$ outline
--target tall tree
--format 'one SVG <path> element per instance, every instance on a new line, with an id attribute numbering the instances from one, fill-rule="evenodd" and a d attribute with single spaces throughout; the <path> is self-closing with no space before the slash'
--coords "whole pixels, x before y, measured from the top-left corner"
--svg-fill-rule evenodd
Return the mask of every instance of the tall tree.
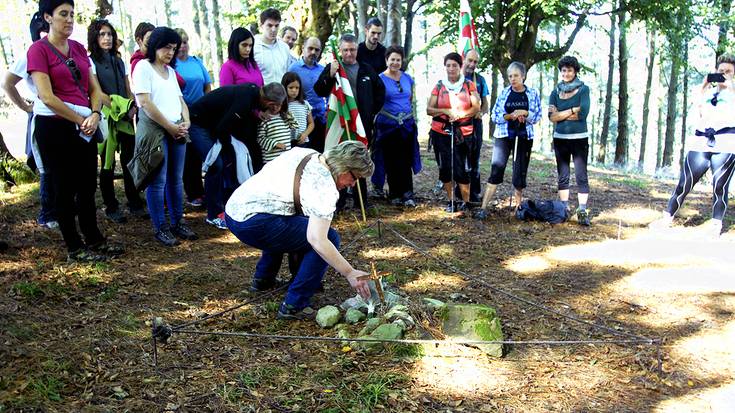
<path id="1" fill-rule="evenodd" d="M 688 44 L 684 47 L 683 68 L 683 73 L 682 90 L 683 100 L 682 107 L 683 107 L 682 114 L 681 135 L 680 160 L 680 164 L 684 159 L 686 142 L 687 130 L 688 96 Z"/>
<path id="2" fill-rule="evenodd" d="M 10 63 L 10 60 L 7 55 L 4 42 L 2 38 L 2 35 L 0 35 L 0 53 L 2 56 L 5 67 L 9 67 Z"/>
<path id="3" fill-rule="evenodd" d="M 663 145 L 664 147 L 663 138 L 664 134 L 663 131 L 664 127 L 663 116 L 663 102 L 660 98 L 658 103 L 657 130 L 657 142 L 656 165 L 656 170 L 662 167 L 663 155 Z"/>
<path id="4" fill-rule="evenodd" d="M 612 100 L 613 82 L 615 59 L 615 30 L 616 26 L 615 17 L 611 15 L 610 18 L 611 23 L 609 35 L 609 43 L 608 66 L 606 89 L 602 128 L 599 140 L 599 146 L 597 158 L 597 162 L 603 164 L 606 162 L 606 158 L 607 146 L 612 109 Z"/>
<path id="5" fill-rule="evenodd" d="M 164 11 L 166 18 L 166 23 L 167 27 L 171 27 L 173 26 L 171 18 L 172 16 L 171 4 L 171 0 L 164 0 Z"/>
<path id="6" fill-rule="evenodd" d="M 199 0 L 199 8 L 201 23 L 201 31 L 202 35 L 200 39 L 201 47 L 201 54 L 203 58 L 205 67 L 210 68 L 212 67 L 211 56 L 211 38 L 209 24 L 208 9 L 206 0 Z"/>
<path id="7" fill-rule="evenodd" d="M 194 27 L 196 35 L 200 40 L 202 39 L 201 22 L 201 14 L 199 6 L 198 0 L 192 0 L 193 20 Z"/>
<path id="8" fill-rule="evenodd" d="M 212 19 L 215 37 L 215 54 L 214 52 L 215 60 L 214 62 L 215 66 L 211 68 L 213 69 L 214 76 L 218 76 L 219 71 L 214 69 L 222 67 L 223 61 L 223 44 L 221 27 L 220 23 L 219 0 L 212 0 Z"/>
<path id="9" fill-rule="evenodd" d="M 387 21 L 385 25 L 386 32 L 384 38 L 384 43 L 387 45 L 399 45 L 402 43 L 401 28 L 402 18 L 401 1 L 397 0 L 388 0 L 388 4 L 386 16 Z"/>
<path id="10" fill-rule="evenodd" d="M 643 169 L 645 161 L 646 143 L 648 132 L 649 115 L 650 111 L 649 105 L 652 87 L 653 73 L 656 54 L 656 35 L 654 29 L 647 27 L 647 34 L 649 46 L 649 53 L 647 63 L 647 73 L 646 88 L 644 93 L 643 110 L 643 114 L 641 128 L 641 137 L 640 150 L 638 162 L 639 168 Z"/>
<path id="11" fill-rule="evenodd" d="M 365 41 L 365 36 L 364 29 L 366 25 L 368 19 L 367 15 L 369 4 L 369 0 L 357 0 L 353 3 L 356 7 L 357 21 L 358 31 L 356 31 L 359 41 Z"/>
<path id="12" fill-rule="evenodd" d="M 376 0 L 377 15 L 384 27 L 385 27 L 388 17 L 388 0 Z"/>
<path id="13" fill-rule="evenodd" d="M 728 44 L 727 35 L 730 25 L 730 13 L 732 2 L 732 0 L 715 0 L 715 4 L 719 2 L 719 7 L 721 11 L 719 14 L 720 21 L 718 29 L 718 40 L 716 50 L 716 58 L 726 52 Z"/>
<path id="14" fill-rule="evenodd" d="M 667 92 L 667 103 L 666 124 L 662 164 L 663 167 L 672 165 L 673 159 L 675 132 L 677 110 L 678 84 L 681 64 L 678 58 L 672 56 L 671 58 Z"/>
<path id="15" fill-rule="evenodd" d="M 617 165 L 626 165 L 628 157 L 628 77 L 627 69 L 628 55 L 627 44 L 627 31 L 626 12 L 622 11 L 618 14 L 619 28 L 619 46 L 618 51 L 619 73 L 618 108 L 618 123 L 616 145 L 614 163 Z M 621 0 L 620 8 L 624 10 L 625 2 Z"/>

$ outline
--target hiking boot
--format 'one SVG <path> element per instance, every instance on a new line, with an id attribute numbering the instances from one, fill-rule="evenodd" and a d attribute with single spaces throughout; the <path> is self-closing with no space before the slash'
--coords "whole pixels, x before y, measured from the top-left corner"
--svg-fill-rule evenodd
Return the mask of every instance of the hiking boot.
<path id="1" fill-rule="evenodd" d="M 155 238 L 165 246 L 172 247 L 179 244 L 179 242 L 172 233 L 168 227 L 161 227 L 161 229 L 155 234 Z"/>
<path id="2" fill-rule="evenodd" d="M 202 197 L 200 197 L 186 202 L 186 205 L 190 207 L 197 208 L 199 208 L 203 206 L 204 205 L 204 201 Z"/>
<path id="3" fill-rule="evenodd" d="M 116 211 L 106 212 L 106 217 L 111 221 L 118 224 L 123 224 L 127 222 L 127 218 L 124 216 L 120 210 L 114 210 Z"/>
<path id="4" fill-rule="evenodd" d="M 577 217 L 578 224 L 584 226 L 590 226 L 591 224 L 589 214 L 587 210 L 577 209 L 576 213 Z"/>
<path id="5" fill-rule="evenodd" d="M 183 220 L 171 227 L 171 233 L 178 238 L 186 240 L 194 240 L 198 239 L 197 234 L 190 229 Z"/>
<path id="6" fill-rule="evenodd" d="M 387 197 L 383 188 L 373 187 L 372 191 L 370 191 L 369 195 L 372 199 L 373 198 L 383 199 Z"/>
<path id="7" fill-rule="evenodd" d="M 122 255 L 125 251 L 123 246 L 118 244 L 110 243 L 106 241 L 102 241 L 102 242 L 89 246 L 89 249 L 93 252 L 106 255 L 110 257 L 116 257 Z"/>
<path id="8" fill-rule="evenodd" d="M 54 220 L 51 220 L 43 222 L 40 221 L 38 222 L 41 227 L 48 229 L 58 229 L 59 227 L 58 221 Z"/>
<path id="9" fill-rule="evenodd" d="M 453 204 L 451 201 L 447 203 L 447 207 L 445 209 L 446 212 L 451 213 L 463 212 L 467 210 L 467 207 L 465 203 L 461 201 L 457 202 L 456 200 Z"/>
<path id="10" fill-rule="evenodd" d="M 219 216 L 218 217 L 212 218 L 207 218 L 206 217 L 205 222 L 221 230 L 225 230 L 229 229 L 227 228 L 225 220 Z"/>
<path id="11" fill-rule="evenodd" d="M 279 308 L 277 316 L 277 319 L 288 320 L 310 320 L 315 319 L 316 315 L 316 311 L 312 307 L 308 306 L 302 309 L 297 310 L 292 306 L 282 303 Z"/>
<path id="12" fill-rule="evenodd" d="M 91 263 L 105 261 L 110 257 L 100 254 L 96 253 L 84 248 L 81 248 L 77 250 L 69 253 L 67 260 L 68 262 Z"/>
<path id="13" fill-rule="evenodd" d="M 250 287 L 249 288 L 249 292 L 265 292 L 271 290 L 280 288 L 290 283 L 275 278 L 273 279 L 262 279 L 254 278 Z"/>
<path id="14" fill-rule="evenodd" d="M 403 201 L 403 206 L 406 207 L 412 208 L 416 208 L 417 206 L 416 202 L 412 199 L 405 199 L 407 200 Z"/>

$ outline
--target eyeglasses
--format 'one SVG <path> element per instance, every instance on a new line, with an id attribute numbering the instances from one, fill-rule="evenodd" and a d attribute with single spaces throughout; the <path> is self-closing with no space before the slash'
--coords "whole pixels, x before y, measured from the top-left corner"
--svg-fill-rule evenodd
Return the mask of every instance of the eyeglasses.
<path id="1" fill-rule="evenodd" d="M 399 93 L 403 93 L 403 89 L 401 84 L 400 81 L 395 81 L 396 83 L 396 85 L 398 89 Z"/>
<path id="2" fill-rule="evenodd" d="M 65 59 L 64 63 L 70 70 L 75 81 L 76 82 L 80 82 L 81 80 L 81 72 L 76 63 L 72 58 L 70 58 L 66 60 Z"/>

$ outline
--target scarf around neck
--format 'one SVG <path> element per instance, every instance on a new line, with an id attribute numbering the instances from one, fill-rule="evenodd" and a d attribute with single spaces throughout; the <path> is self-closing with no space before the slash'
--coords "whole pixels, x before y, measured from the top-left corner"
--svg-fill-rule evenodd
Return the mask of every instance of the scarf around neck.
<path id="1" fill-rule="evenodd" d="M 562 81 L 556 86 L 558 94 L 565 93 L 570 93 L 584 85 L 584 83 L 576 77 L 572 82 L 566 82 Z"/>
<path id="2" fill-rule="evenodd" d="M 464 74 L 460 74 L 460 75 L 457 81 L 453 83 L 449 81 L 447 76 L 445 76 L 442 80 L 443 85 L 445 86 L 447 90 L 456 93 L 460 92 L 465 81 L 465 77 Z"/>

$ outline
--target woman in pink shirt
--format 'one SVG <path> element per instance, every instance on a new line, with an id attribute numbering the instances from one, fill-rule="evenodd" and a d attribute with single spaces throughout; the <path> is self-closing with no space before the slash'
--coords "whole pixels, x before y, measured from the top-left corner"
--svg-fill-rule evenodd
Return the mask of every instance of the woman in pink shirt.
<path id="1" fill-rule="evenodd" d="M 99 261 L 124 252 L 120 246 L 108 244 L 97 226 L 95 195 L 97 180 L 97 144 L 95 136 L 101 117 L 101 91 L 96 79 L 91 73 L 89 57 L 83 45 L 70 39 L 74 26 L 74 0 L 42 0 L 39 5 L 39 13 L 49 25 L 48 36 L 36 41 L 27 52 L 27 70 L 37 88 L 39 100 L 46 106 L 36 111 L 34 121 L 34 138 L 38 145 L 45 171 L 51 175 L 59 227 L 68 250 L 68 260 L 82 262 Z M 77 220 L 84 239 L 77 232 Z"/>
<path id="2" fill-rule="evenodd" d="M 228 44 L 228 60 L 222 65 L 219 76 L 220 86 L 234 85 L 246 83 L 253 83 L 260 87 L 264 85 L 263 77 L 254 58 L 253 48 L 254 38 L 250 31 L 244 28 L 236 28 L 231 35 Z"/>

